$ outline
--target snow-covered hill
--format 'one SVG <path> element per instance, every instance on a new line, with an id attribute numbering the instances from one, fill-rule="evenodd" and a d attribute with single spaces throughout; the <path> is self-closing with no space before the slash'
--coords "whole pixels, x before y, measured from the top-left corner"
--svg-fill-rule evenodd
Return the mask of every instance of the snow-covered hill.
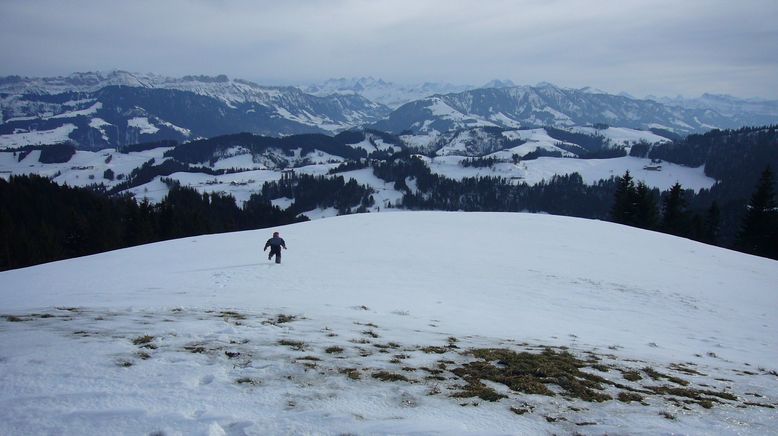
<path id="1" fill-rule="evenodd" d="M 0 434 L 466 434 L 606 434 L 768 434 L 774 431 L 778 401 L 778 318 L 778 263 L 665 235 L 603 222 L 543 215 L 466 213 L 388 213 L 340 217 L 279 228 L 289 247 L 280 266 L 269 262 L 259 250 L 272 229 L 182 239 L 0 273 Z"/>

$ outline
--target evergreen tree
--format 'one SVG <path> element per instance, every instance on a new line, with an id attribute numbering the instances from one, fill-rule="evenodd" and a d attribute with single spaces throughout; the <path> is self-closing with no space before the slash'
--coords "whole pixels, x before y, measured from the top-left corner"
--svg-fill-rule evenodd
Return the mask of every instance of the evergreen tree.
<path id="1" fill-rule="evenodd" d="M 686 236 L 688 233 L 688 226 L 686 212 L 686 203 L 682 186 L 677 181 L 672 187 L 664 199 L 663 204 L 663 214 L 661 227 L 664 232 L 680 236 Z"/>
<path id="2" fill-rule="evenodd" d="M 719 239 L 720 225 L 720 210 L 717 202 L 713 201 L 706 214 L 703 230 L 702 241 L 711 244 L 717 244 Z"/>
<path id="3" fill-rule="evenodd" d="M 631 225 L 635 224 L 635 195 L 636 191 L 633 178 L 627 170 L 624 176 L 616 179 L 617 184 L 614 199 L 613 207 L 611 211 L 611 219 L 617 223 Z"/>
<path id="4" fill-rule="evenodd" d="M 635 198 L 634 202 L 635 206 L 635 217 L 634 224 L 635 226 L 647 229 L 653 229 L 656 225 L 658 218 L 658 208 L 654 193 L 645 183 L 641 181 L 638 184 L 635 190 Z"/>
<path id="5" fill-rule="evenodd" d="M 778 258 L 778 249 L 776 245 L 778 221 L 778 210 L 776 206 L 774 191 L 774 180 L 771 168 L 768 166 L 761 175 L 756 189 L 751 198 L 746 211 L 737 240 L 737 248 L 748 253 L 767 257 Z"/>

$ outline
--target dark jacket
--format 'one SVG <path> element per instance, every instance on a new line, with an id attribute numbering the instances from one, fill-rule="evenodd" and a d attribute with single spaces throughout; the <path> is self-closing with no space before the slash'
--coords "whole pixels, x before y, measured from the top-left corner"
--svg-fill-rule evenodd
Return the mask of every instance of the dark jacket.
<path id="1" fill-rule="evenodd" d="M 277 249 L 281 247 L 285 248 L 286 250 L 285 242 L 282 238 L 278 237 L 273 237 L 269 239 L 268 239 L 264 247 L 265 250 L 269 247 Z"/>

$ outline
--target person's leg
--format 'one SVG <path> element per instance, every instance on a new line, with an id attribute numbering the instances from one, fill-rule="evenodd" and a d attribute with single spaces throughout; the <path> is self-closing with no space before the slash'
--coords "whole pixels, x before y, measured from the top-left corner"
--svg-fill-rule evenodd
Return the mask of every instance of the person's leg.
<path id="1" fill-rule="evenodd" d="M 276 254 L 276 258 L 275 262 L 278 264 L 282 263 L 281 262 L 281 250 L 279 246 L 279 249 Z"/>

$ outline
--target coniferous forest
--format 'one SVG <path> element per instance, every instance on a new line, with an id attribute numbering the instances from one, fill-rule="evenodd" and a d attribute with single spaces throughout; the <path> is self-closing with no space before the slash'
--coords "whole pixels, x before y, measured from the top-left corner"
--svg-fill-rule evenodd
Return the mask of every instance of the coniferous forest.
<path id="1" fill-rule="evenodd" d="M 110 197 L 84 189 L 60 186 L 40 176 L 17 176 L 7 181 L 0 179 L 0 269 L 4 270 L 179 237 L 260 228 L 308 220 L 289 211 L 283 211 L 255 195 L 241 209 L 236 206 L 234 198 L 217 194 L 201 194 L 190 188 L 173 185 L 168 195 L 160 204 L 138 203 L 130 197 Z"/>

